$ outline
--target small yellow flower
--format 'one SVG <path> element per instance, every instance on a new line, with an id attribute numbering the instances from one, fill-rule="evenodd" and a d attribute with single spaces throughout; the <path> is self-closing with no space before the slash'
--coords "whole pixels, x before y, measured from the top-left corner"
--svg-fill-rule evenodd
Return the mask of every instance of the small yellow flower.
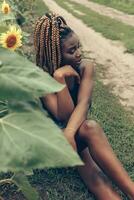
<path id="1" fill-rule="evenodd" d="M 2 13 L 7 14 L 9 14 L 11 10 L 9 4 L 5 2 L 7 1 L 4 0 L 2 4 Z"/>
<path id="2" fill-rule="evenodd" d="M 21 37 L 22 39 L 22 32 L 20 28 L 16 28 L 16 26 L 12 26 L 14 25 L 10 26 L 9 31 L 5 32 L 7 33 L 2 33 L 0 36 L 0 43 L 2 46 L 3 47 L 14 51 L 15 49 L 21 46 L 22 46 Z"/>

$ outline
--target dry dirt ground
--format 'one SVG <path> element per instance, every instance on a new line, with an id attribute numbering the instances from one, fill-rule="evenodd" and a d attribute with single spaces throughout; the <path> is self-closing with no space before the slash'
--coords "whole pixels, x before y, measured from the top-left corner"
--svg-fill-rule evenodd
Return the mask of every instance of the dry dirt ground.
<path id="1" fill-rule="evenodd" d="M 134 26 L 134 15 L 132 15 L 126 14 L 122 12 L 112 8 L 108 7 L 107 7 L 104 5 L 100 5 L 96 3 L 86 0 L 70 0 L 84 5 L 85 5 L 91 9 L 92 10 L 102 15 L 107 16 L 114 19 L 122 22 L 129 25 Z"/>
<path id="2" fill-rule="evenodd" d="M 104 76 L 102 80 L 104 84 L 108 84 L 112 85 L 112 92 L 119 97 L 120 102 L 128 109 L 134 110 L 134 55 L 126 53 L 124 53 L 125 49 L 121 43 L 120 42 L 116 42 L 105 38 L 99 33 L 95 32 L 92 28 L 87 27 L 82 21 L 76 18 L 71 14 L 69 13 L 64 9 L 59 6 L 52 0 L 44 0 L 44 1 L 51 11 L 58 13 L 59 13 L 63 16 L 64 16 L 68 23 L 78 35 L 82 43 L 83 49 L 84 51 L 88 53 L 89 57 L 97 63 L 103 65 L 103 71 L 105 75 Z"/>

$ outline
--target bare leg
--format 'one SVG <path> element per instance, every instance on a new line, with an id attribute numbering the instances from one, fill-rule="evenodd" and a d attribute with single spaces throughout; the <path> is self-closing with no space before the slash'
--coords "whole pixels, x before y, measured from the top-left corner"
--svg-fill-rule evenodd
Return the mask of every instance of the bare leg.
<path id="1" fill-rule="evenodd" d="M 130 197 L 130 199 L 134 200 L 134 184 L 129 177 L 127 173 L 123 167 L 120 162 L 115 155 L 110 145 L 109 144 L 107 139 L 102 129 L 96 122 L 92 121 L 85 121 L 81 126 L 79 130 L 79 136 L 87 142 L 89 149 L 90 152 L 92 156 L 95 161 L 106 174 L 117 184 L 124 193 Z"/>
<path id="2" fill-rule="evenodd" d="M 86 165 L 78 167 L 78 170 L 81 177 L 88 188 L 94 195 L 97 200 L 107 200 L 105 199 L 112 200 L 121 200 L 121 199 L 116 192 L 113 191 L 110 185 L 106 179 L 103 175 L 101 171 L 97 165 L 95 163 L 91 157 L 87 148 L 80 153 L 80 155 L 83 160 L 85 164 Z"/>

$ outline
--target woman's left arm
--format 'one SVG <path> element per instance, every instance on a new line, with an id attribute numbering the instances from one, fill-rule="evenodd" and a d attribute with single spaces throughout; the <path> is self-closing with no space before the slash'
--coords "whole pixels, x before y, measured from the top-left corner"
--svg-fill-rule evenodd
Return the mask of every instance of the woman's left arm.
<path id="1" fill-rule="evenodd" d="M 94 72 L 94 68 L 93 64 L 85 64 L 87 65 L 83 66 L 82 77 L 78 94 L 77 103 L 77 104 L 68 122 L 67 126 L 65 130 L 66 134 L 70 133 L 74 136 L 78 129 L 82 123 L 87 117 L 88 109 L 89 109 L 89 105 L 91 101 L 92 92 L 93 88 L 93 82 Z"/>

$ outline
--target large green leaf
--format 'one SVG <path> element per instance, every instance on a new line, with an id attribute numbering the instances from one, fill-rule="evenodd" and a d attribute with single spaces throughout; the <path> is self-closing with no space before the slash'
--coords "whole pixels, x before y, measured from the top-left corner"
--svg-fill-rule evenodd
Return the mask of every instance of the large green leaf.
<path id="1" fill-rule="evenodd" d="M 26 198 L 28 199 L 26 200 L 38 200 L 40 199 L 38 194 L 35 189 L 31 186 L 27 178 L 24 173 L 20 172 L 19 173 L 15 173 L 15 174 L 12 179 L 19 188 L 20 190 L 21 188 L 21 190 Z"/>
<path id="2" fill-rule="evenodd" d="M 18 106 L 16 101 L 14 104 L 10 105 L 9 114 L 2 118 L 0 118 L 0 171 L 21 171 L 28 170 L 36 168 L 53 167 L 70 166 L 78 165 L 82 164 L 77 154 L 73 151 L 71 146 L 68 143 L 64 137 L 62 132 L 60 130 L 55 124 L 47 115 L 47 113 L 42 113 L 34 103 L 30 104 L 22 102 L 20 102 Z M 12 112 L 11 108 L 16 106 L 16 108 L 20 107 L 20 110 L 16 110 L 16 112 Z"/>
<path id="3" fill-rule="evenodd" d="M 58 91 L 60 91 L 64 86 L 60 84 L 56 81 L 47 73 L 38 68 L 37 66 L 25 58 L 19 55 L 18 54 L 2 48 L 0 48 L 0 60 L 2 63 L 0 67 L 0 99 L 3 100 L 15 99 L 22 100 L 28 100 L 33 99 L 37 97 L 42 96 L 46 94 L 51 93 Z"/>

